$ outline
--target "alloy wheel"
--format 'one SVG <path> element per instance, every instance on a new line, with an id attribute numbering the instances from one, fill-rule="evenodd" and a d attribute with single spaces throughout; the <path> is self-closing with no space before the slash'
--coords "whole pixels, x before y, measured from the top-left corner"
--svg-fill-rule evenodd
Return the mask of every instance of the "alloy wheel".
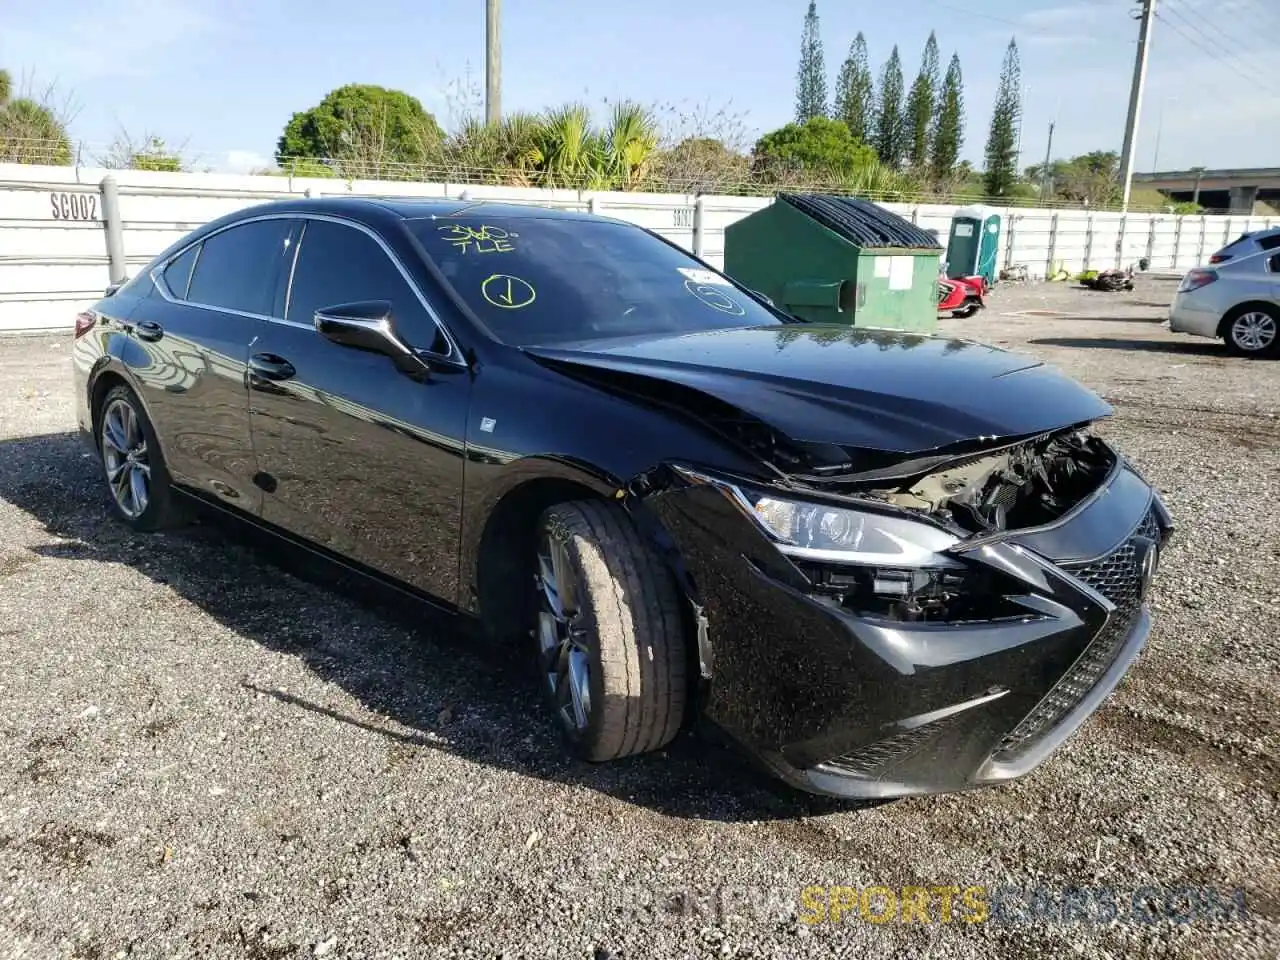
<path id="1" fill-rule="evenodd" d="M 1275 343 L 1277 335 L 1277 321 L 1271 314 L 1261 311 L 1249 311 L 1238 317 L 1231 326 L 1231 337 L 1236 346 L 1243 351 L 1256 353 L 1268 349 Z"/>
<path id="2" fill-rule="evenodd" d="M 591 716 L 590 670 L 591 656 L 585 644 L 586 635 L 579 623 L 577 578 L 564 544 L 549 533 L 543 532 L 537 554 L 537 580 L 540 605 L 537 629 L 541 667 L 559 718 L 571 733 L 580 734 L 586 730 Z"/>
<path id="3" fill-rule="evenodd" d="M 102 414 L 101 442 L 106 478 L 119 509 L 130 519 L 137 519 L 145 512 L 150 500 L 150 465 L 148 448 L 139 415 L 128 401 L 118 398 L 109 403 Z"/>

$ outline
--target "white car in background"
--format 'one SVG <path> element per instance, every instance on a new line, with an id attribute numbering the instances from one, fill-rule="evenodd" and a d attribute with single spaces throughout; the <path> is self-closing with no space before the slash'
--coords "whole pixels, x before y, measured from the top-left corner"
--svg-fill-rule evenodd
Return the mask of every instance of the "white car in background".
<path id="1" fill-rule="evenodd" d="M 1241 356 L 1275 356 L 1280 350 L 1280 249 L 1264 249 L 1244 256 L 1233 255 L 1230 259 L 1190 270 L 1181 281 L 1170 309 L 1169 326 L 1172 331 L 1225 340 L 1228 351 Z"/>
<path id="2" fill-rule="evenodd" d="M 1233 241 L 1212 254 L 1209 260 L 1211 266 L 1245 258 L 1264 251 L 1280 252 L 1280 227 L 1271 227 L 1266 229 L 1245 233 Z"/>

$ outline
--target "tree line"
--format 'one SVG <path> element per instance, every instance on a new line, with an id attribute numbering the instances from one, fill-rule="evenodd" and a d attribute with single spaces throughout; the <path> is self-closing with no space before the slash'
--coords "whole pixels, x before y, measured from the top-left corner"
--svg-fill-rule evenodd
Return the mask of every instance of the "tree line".
<path id="1" fill-rule="evenodd" d="M 982 174 L 958 158 L 964 143 L 965 104 L 960 60 L 954 53 L 944 73 L 936 36 L 930 33 L 914 83 L 906 88 L 897 47 L 873 80 L 864 34 L 857 34 L 841 67 L 830 102 L 815 3 L 810 3 L 804 26 L 794 122 L 750 140 L 743 115 L 709 105 L 610 103 L 601 123 L 586 104 L 571 103 L 538 112 L 513 112 L 493 126 L 483 122 L 483 99 L 477 87 L 458 84 L 449 98 L 450 132 L 409 93 L 368 84 L 346 84 L 329 92 L 316 105 L 293 114 L 284 125 L 271 165 L 254 173 L 328 178 L 431 181 L 519 186 L 691 193 L 769 194 L 781 189 L 810 189 L 857 194 L 881 200 L 1000 198 L 1002 202 L 1064 202 L 1106 206 L 1117 200 L 1114 154 L 1096 153 L 1017 173 L 1017 128 L 1021 107 L 1016 43 L 1008 46 Z M 66 133 L 72 113 L 47 91 L 15 95 L 10 74 L 0 69 L 0 161 L 172 171 L 192 170 L 195 161 L 157 135 L 133 136 L 122 130 L 105 150 L 82 156 Z M 1137 198 L 1134 205 L 1168 206 L 1155 193 Z"/>
<path id="2" fill-rule="evenodd" d="M 906 88 L 901 55 L 896 44 L 874 80 L 865 35 L 860 31 L 854 38 L 836 79 L 834 98 L 829 98 L 822 36 L 816 0 L 810 1 L 803 25 L 795 104 L 795 124 L 805 126 L 816 120 L 833 120 L 845 125 L 852 143 L 872 148 L 877 162 L 892 171 L 905 172 L 921 187 L 943 193 L 972 192 L 978 187 L 989 197 L 1004 198 L 1011 194 L 1017 179 L 1018 150 L 1017 129 L 1022 110 L 1020 64 L 1016 39 L 1010 41 L 1006 51 L 985 153 L 986 163 L 980 178 L 960 157 L 965 135 L 965 105 L 962 67 L 958 53 L 953 51 L 944 74 L 936 32 L 929 33 L 914 81 Z"/>
<path id="3" fill-rule="evenodd" d="M 914 81 L 908 90 L 897 44 L 874 79 L 864 33 L 856 34 L 837 75 L 833 98 L 829 94 L 817 0 L 810 0 L 802 28 L 793 125 L 762 138 L 755 155 L 774 156 L 784 140 L 789 146 L 785 160 L 794 169 L 806 169 L 817 178 L 834 172 L 837 179 L 895 181 L 918 196 L 985 199 L 1004 204 L 1037 203 L 1103 208 L 1120 204 L 1119 156 L 1117 151 L 1098 151 L 1019 169 L 1023 111 L 1021 63 L 1016 37 L 1011 39 L 1005 50 L 983 154 L 982 171 L 959 159 L 964 143 L 966 110 L 959 53 L 953 53 L 944 74 L 936 32 L 929 33 Z M 1202 209 L 1195 203 L 1174 203 L 1150 188 L 1133 190 L 1131 208 L 1193 213 Z"/>
<path id="4" fill-rule="evenodd" d="M 50 85 L 38 91 L 31 82 L 25 84 L 26 89 L 15 96 L 12 73 L 0 68 L 0 162 L 67 166 L 88 162 L 115 169 L 125 168 L 177 172 L 184 169 L 184 163 L 179 150 L 171 149 L 160 137 L 150 134 L 136 139 L 122 129 L 104 151 L 84 157 L 74 149 L 68 130 L 74 111 L 69 98 L 59 98 L 56 86 Z"/>

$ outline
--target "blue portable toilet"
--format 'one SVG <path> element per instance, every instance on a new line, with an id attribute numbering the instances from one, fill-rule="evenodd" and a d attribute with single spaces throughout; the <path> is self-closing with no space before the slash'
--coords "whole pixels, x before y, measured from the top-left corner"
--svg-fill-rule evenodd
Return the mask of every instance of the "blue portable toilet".
<path id="1" fill-rule="evenodd" d="M 998 270 L 997 266 L 1001 227 L 1001 216 L 979 205 L 957 209 L 952 218 L 946 256 L 948 277 L 983 276 L 989 285 L 994 285 L 997 279 Z"/>

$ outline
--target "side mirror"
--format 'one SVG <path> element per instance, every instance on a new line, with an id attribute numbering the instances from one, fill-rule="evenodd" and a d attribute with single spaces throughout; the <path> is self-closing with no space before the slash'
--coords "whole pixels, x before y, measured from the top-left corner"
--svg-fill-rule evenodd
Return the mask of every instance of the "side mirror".
<path id="1" fill-rule="evenodd" d="M 340 304 L 322 308 L 314 314 L 314 323 L 317 331 L 332 342 L 350 347 L 382 353 L 394 357 L 412 356 L 412 351 L 400 338 L 393 327 L 391 302 L 383 300 L 372 300 Z"/>

